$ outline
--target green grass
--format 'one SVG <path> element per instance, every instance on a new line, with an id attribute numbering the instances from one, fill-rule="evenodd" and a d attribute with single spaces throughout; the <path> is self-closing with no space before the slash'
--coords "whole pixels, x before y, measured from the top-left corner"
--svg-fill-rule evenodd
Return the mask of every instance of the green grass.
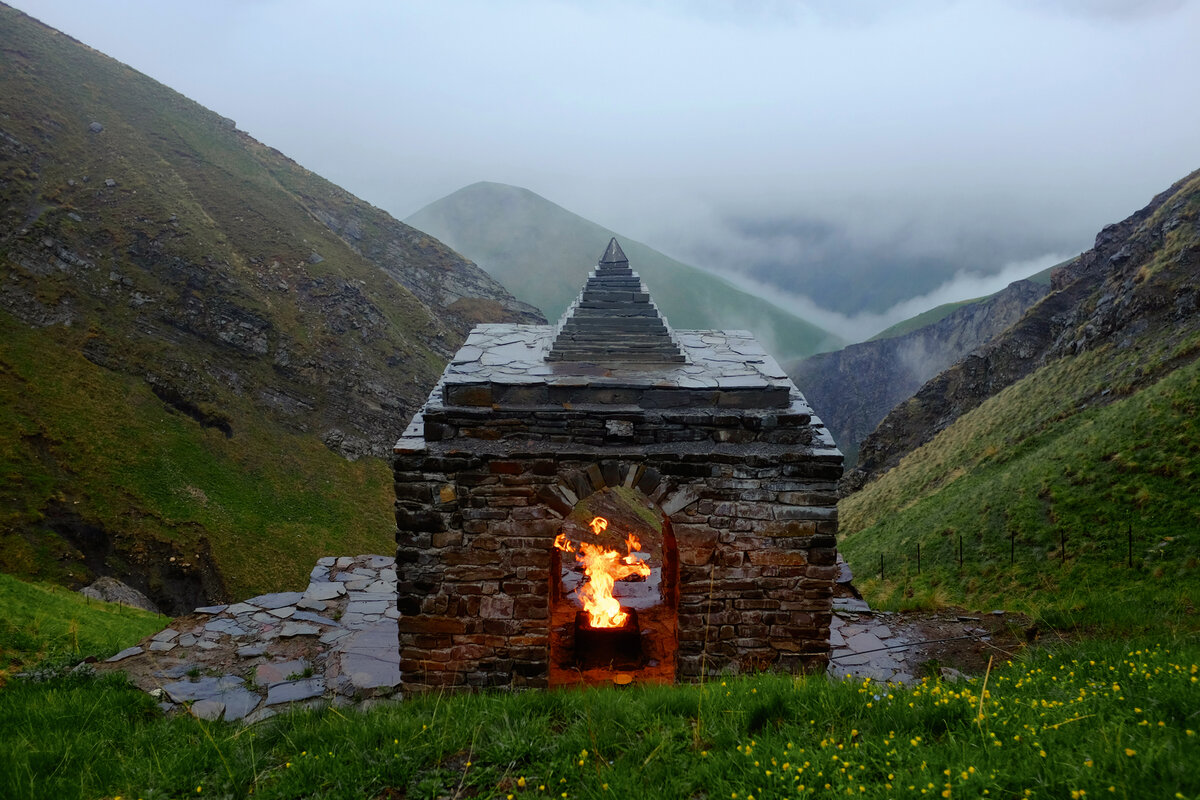
<path id="1" fill-rule="evenodd" d="M 788 797 L 1195 797 L 1200 791 L 1200 770 L 1196 770 L 1200 647 L 1193 639 L 1156 646 L 1092 643 L 995 664 L 989 674 L 954 684 L 928 680 L 913 688 L 775 676 L 714 680 L 703 685 L 421 698 L 363 713 L 330 709 L 292 713 L 249 728 L 189 718 L 162 719 L 150 699 L 116 678 L 63 677 L 40 683 L 12 682 L 0 695 L 0 795 L 7 797 L 83 797 L 429 798 L 448 797 L 514 798 L 703 797 L 742 800 Z"/>
<path id="2" fill-rule="evenodd" d="M 841 502 L 842 550 L 872 601 L 890 608 L 930 607 L 953 602 L 984 610 L 999 603 L 1069 627 L 1101 627 L 1115 632 L 1146 627 L 1158 613 L 1182 627 L 1197 629 L 1195 610 L 1200 603 L 1200 511 L 1192 488 L 1200 471 L 1200 363 L 1194 361 L 1195 334 L 1181 341 L 1145 342 L 1138 356 L 1108 348 L 1053 363 L 997 394 L 902 460 L 900 466 Z M 1120 399 L 1097 406 L 1109 393 Z M 883 556 L 884 580 L 877 580 Z M 923 563 L 917 573 L 917 546 Z"/>
<path id="3" fill-rule="evenodd" d="M 26 582 L 0 573 L 0 687 L 10 674 L 42 662 L 77 662 L 88 656 L 103 658 L 167 626 L 168 618 L 133 608 L 92 600 L 58 586 Z"/>
<path id="4" fill-rule="evenodd" d="M 169 409 L 139 380 L 100 368 L 80 355 L 69 330 L 55 337 L 17 325 L 0 316 L 0 476 L 5 477 L 0 502 L 4 525 L 0 532 L 0 571 L 76 584 L 90 578 L 74 550 L 47 527 L 46 508 L 65 507 L 88 524 L 104 530 L 126 559 L 143 552 L 150 542 L 158 542 L 185 561 L 199 552 L 210 552 L 233 599 L 287 586 L 300 588 L 314 561 L 321 556 L 391 551 L 392 540 L 390 471 L 380 459 L 348 462 L 311 437 L 293 434 L 251 414 L 239 417 L 234 438 Z"/>

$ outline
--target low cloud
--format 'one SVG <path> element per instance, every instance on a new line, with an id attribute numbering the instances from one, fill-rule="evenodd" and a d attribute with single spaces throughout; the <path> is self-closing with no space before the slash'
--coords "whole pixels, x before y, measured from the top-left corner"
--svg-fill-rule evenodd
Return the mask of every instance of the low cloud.
<path id="1" fill-rule="evenodd" d="M 898 303 L 880 313 L 845 314 L 822 307 L 805 295 L 784 290 L 743 274 L 728 272 L 718 274 L 738 287 L 811 322 L 850 342 L 862 341 L 898 323 L 944 304 L 979 298 L 996 293 L 1015 281 L 1027 278 L 1070 257 L 1062 254 L 1046 254 L 1036 258 L 1008 263 L 995 273 L 987 274 L 960 272 L 928 292 Z"/>

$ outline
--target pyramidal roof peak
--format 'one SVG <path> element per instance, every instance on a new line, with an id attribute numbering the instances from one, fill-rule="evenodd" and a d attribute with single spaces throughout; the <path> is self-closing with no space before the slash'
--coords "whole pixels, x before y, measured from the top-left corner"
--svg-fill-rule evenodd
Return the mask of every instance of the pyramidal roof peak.
<path id="1" fill-rule="evenodd" d="M 628 260 L 615 237 L 612 237 L 607 247 L 597 266 L 602 266 L 612 264 L 628 264 Z"/>
<path id="2" fill-rule="evenodd" d="M 614 236 L 577 298 L 565 312 L 547 356 L 548 361 L 603 363 L 637 362 L 642 363 L 684 363 L 686 358 L 638 274 L 629 267 L 628 260 Z"/>

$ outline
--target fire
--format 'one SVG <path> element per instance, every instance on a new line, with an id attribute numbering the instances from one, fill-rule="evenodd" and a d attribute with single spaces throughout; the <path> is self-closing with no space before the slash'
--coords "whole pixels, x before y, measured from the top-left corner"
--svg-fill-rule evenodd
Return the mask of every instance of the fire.
<path id="1" fill-rule="evenodd" d="M 588 542 L 580 543 L 578 553 L 565 534 L 558 534 L 553 545 L 564 552 L 575 553 L 577 561 L 582 564 L 587 580 L 577 593 L 589 618 L 589 624 L 594 628 L 615 628 L 623 625 L 629 617 L 612 594 L 616 581 L 633 576 L 648 577 L 652 570 L 633 553 L 641 550 L 640 539 L 634 534 L 629 534 L 626 538 L 627 553 L 623 556 L 617 550 Z M 597 535 L 608 528 L 608 521 L 602 517 L 595 517 L 590 524 L 593 533 Z"/>

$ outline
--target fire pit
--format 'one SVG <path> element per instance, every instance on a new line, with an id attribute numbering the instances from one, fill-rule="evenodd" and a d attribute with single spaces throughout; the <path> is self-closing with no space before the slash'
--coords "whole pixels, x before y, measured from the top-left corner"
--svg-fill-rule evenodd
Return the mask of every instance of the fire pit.
<path id="1" fill-rule="evenodd" d="M 719 671 L 823 669 L 829 658 L 830 601 L 836 569 L 836 487 L 843 461 L 827 432 L 775 361 L 745 331 L 671 331 L 614 239 L 576 301 L 556 326 L 482 325 L 474 329 L 395 448 L 398 592 L 402 685 L 409 692 L 445 687 L 542 686 L 694 680 Z"/>

